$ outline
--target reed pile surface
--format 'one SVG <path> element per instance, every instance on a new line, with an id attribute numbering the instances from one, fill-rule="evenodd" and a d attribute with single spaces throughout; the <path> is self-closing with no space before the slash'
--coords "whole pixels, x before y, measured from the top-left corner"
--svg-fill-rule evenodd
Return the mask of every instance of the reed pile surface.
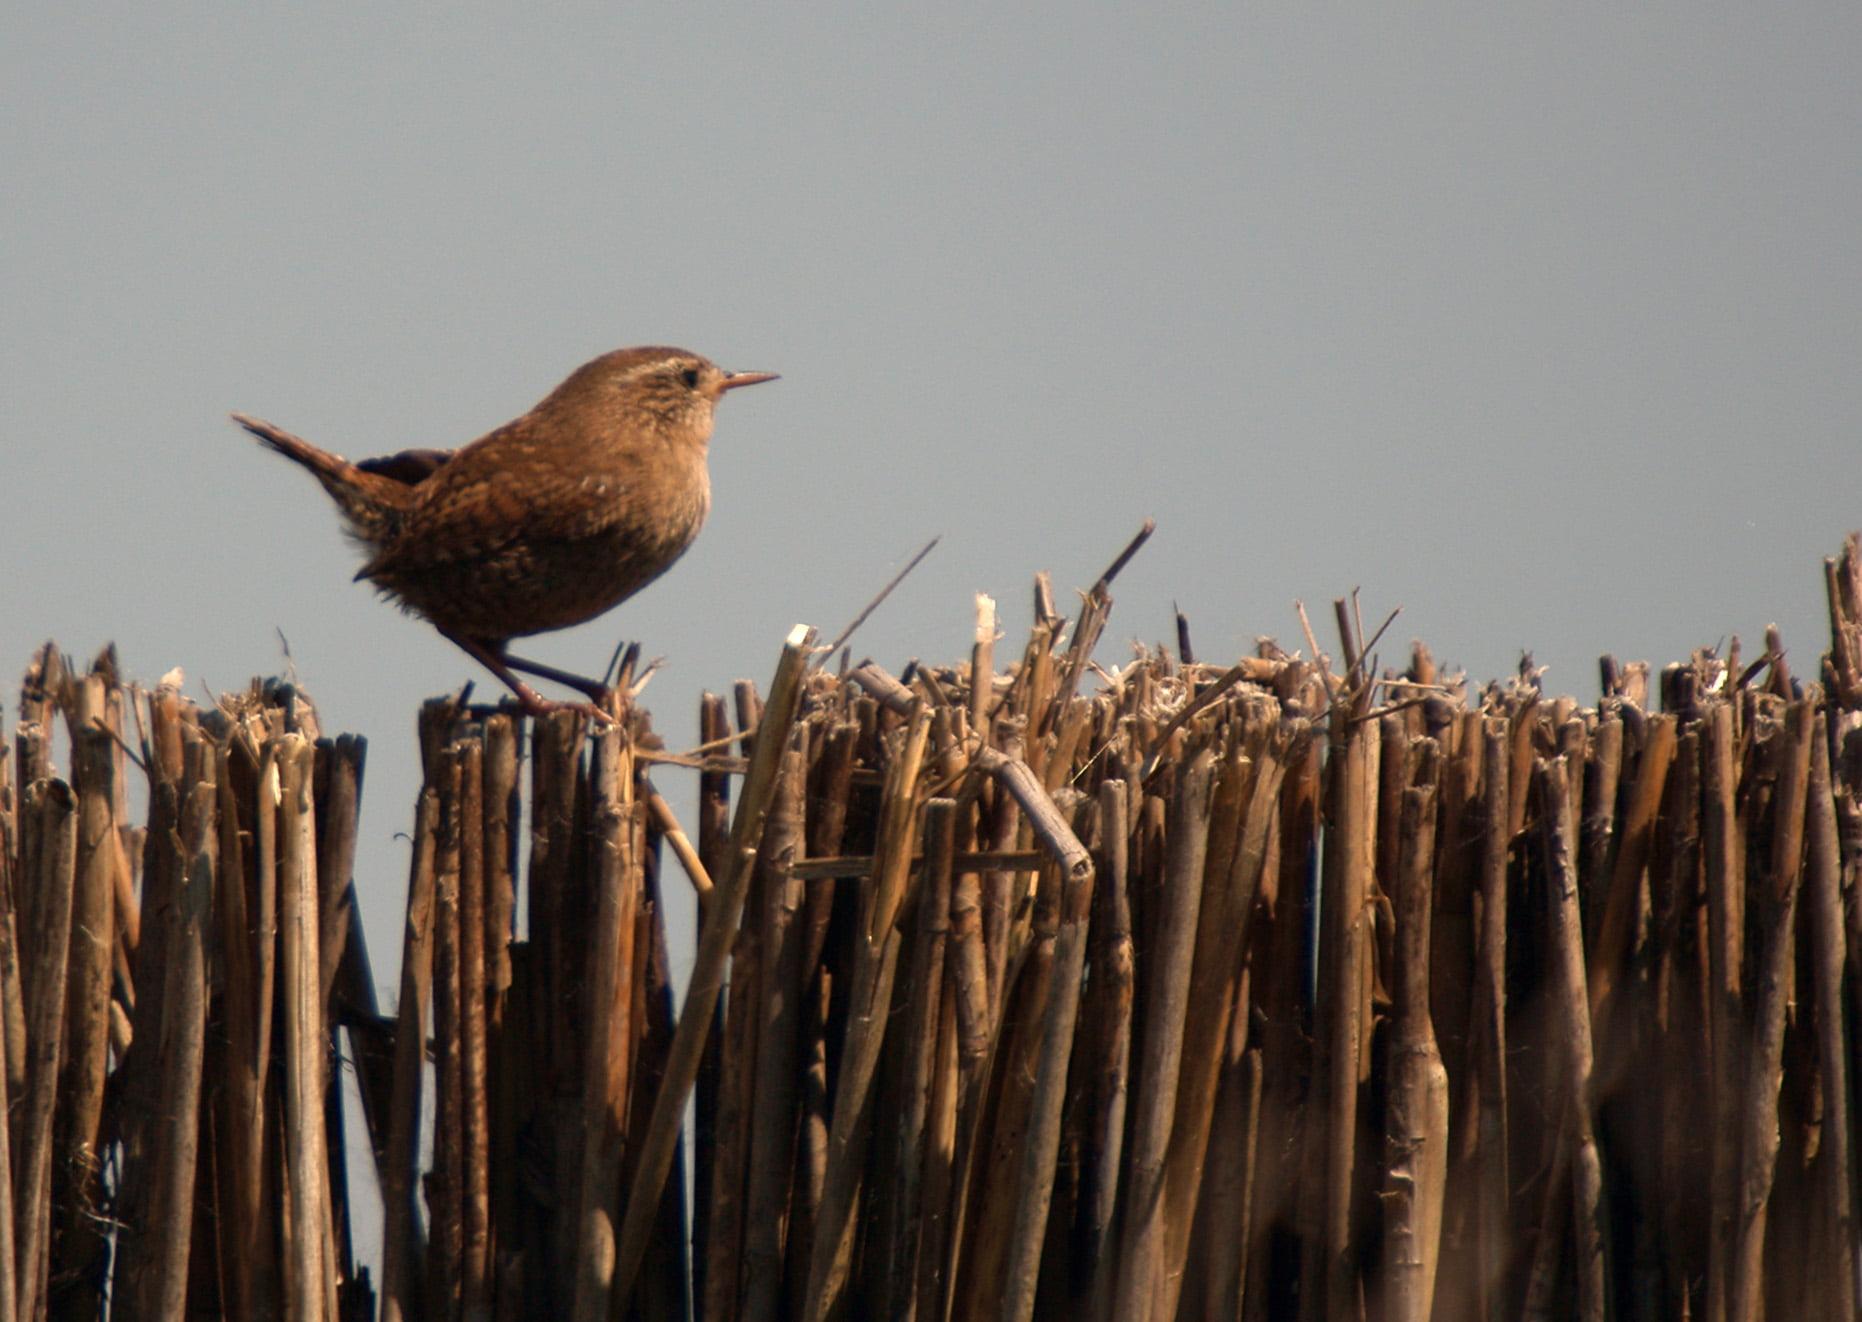
<path id="1" fill-rule="evenodd" d="M 83 673 L 48 646 L 27 673 L 20 720 L 0 765 L 0 1318 L 119 1317 L 1170 1319 L 1782 1318 L 1856 1316 L 1855 1118 L 1850 1093 L 1862 1013 L 1862 545 L 1826 564 L 1832 641 L 1817 676 L 1793 676 L 1775 635 L 1755 659 L 1704 651 L 1658 672 L 1605 659 L 1596 705 L 1543 693 L 1533 670 L 1475 692 L 1415 646 L 1402 673 L 1383 670 L 1352 602 L 1335 604 L 1336 661 L 1315 640 L 1212 666 L 1179 644 L 1095 664 L 1121 558 L 1066 617 L 1040 579 L 1031 635 L 1006 657 L 987 597 L 966 660 L 887 671 L 790 635 L 769 685 L 702 699 L 700 748 L 667 752 L 637 700 L 610 725 L 434 701 L 419 716 L 425 781 L 413 814 L 399 998 L 378 1007 L 351 879 L 364 741 L 321 737 L 313 707 L 289 685 L 260 684 L 208 707 L 122 682 L 110 652 Z M 375 1274 L 358 1265 L 344 1168 L 352 1147 L 374 1164 L 386 1209 Z M 671 884 L 697 891 L 701 929 L 677 987 L 661 897 Z M 697 773 L 689 832 L 655 782 Z M 365 1125 L 345 1127 L 338 1071 L 354 1069 Z"/>

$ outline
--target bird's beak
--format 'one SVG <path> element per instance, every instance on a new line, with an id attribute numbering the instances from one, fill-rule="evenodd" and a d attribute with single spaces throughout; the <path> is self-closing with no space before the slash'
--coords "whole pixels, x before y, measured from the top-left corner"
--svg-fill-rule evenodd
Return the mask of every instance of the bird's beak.
<path id="1" fill-rule="evenodd" d="M 727 373 L 719 385 L 720 392 L 779 379 L 778 374 L 767 372 L 739 372 L 737 373 Z"/>

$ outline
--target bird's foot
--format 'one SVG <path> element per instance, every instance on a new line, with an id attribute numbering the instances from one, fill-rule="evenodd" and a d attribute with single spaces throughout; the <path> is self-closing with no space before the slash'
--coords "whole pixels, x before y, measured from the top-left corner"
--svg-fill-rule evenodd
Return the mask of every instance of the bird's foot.
<path id="1" fill-rule="evenodd" d="M 602 727 L 619 724 L 619 716 L 611 695 L 601 701 L 562 701 L 544 697 L 529 686 L 520 683 L 515 689 L 519 704 L 524 713 L 535 718 L 562 712 L 572 712 L 589 718 Z"/>

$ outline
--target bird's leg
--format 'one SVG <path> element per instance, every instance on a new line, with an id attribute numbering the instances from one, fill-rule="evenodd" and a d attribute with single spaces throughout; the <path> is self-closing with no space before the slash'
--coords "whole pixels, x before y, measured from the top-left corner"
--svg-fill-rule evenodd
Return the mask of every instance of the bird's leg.
<path id="1" fill-rule="evenodd" d="M 597 703 L 605 701 L 611 693 L 610 687 L 604 683 L 541 663 L 528 660 L 505 652 L 501 655 L 504 663 L 513 670 L 520 671 L 572 688 L 584 694 Z"/>
<path id="2" fill-rule="evenodd" d="M 528 668 L 505 656 L 502 643 L 494 644 L 442 629 L 441 633 L 491 672 L 511 689 L 525 713 L 535 717 L 570 709 L 605 723 L 612 723 L 614 717 L 593 702 L 581 703 L 567 703 L 545 698 L 515 674 L 513 667 Z M 596 691 L 585 690 L 592 699 L 603 695 L 597 686 Z M 567 678 L 559 672 L 543 674 L 547 678 Z M 588 680 L 570 685 L 578 688 Z"/>

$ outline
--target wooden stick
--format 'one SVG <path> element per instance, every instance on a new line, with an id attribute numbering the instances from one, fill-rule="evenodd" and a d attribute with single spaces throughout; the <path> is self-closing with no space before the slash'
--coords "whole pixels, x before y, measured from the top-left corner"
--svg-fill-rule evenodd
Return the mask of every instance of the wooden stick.
<path id="1" fill-rule="evenodd" d="M 996 604 L 993 598 L 979 592 L 975 598 L 975 629 L 971 655 L 970 726 L 988 743 L 990 732 L 987 727 L 988 714 L 993 704 L 994 648 L 997 633 Z"/>
<path id="2" fill-rule="evenodd" d="M 1843 996 L 1845 956 L 1840 847 L 1832 795 L 1827 724 L 1813 733 L 1807 800 L 1808 851 L 1804 885 L 1818 1041 L 1818 1066 L 1824 1122 L 1819 1156 L 1821 1205 L 1820 1245 L 1815 1254 L 1819 1305 L 1834 1315 L 1855 1314 L 1862 1303 L 1857 1297 L 1854 1268 L 1854 1175 L 1851 1164 L 1852 1111 L 1849 1091 Z"/>
<path id="3" fill-rule="evenodd" d="M 753 917 L 762 932 L 762 994 L 749 1006 L 758 1016 L 747 1169 L 741 1316 L 748 1322 L 771 1322 L 782 1298 L 783 1217 L 789 1203 L 800 1064 L 801 1007 L 807 934 L 799 924 L 806 886 L 789 868 L 805 840 L 804 808 L 806 772 L 805 727 L 795 729 L 782 760 L 758 858 L 763 914 Z"/>
<path id="4" fill-rule="evenodd" d="M 418 1182 L 418 1145 L 429 989 L 432 975 L 436 840 L 439 814 L 438 792 L 429 784 L 418 798 L 408 893 L 395 1044 L 394 1086 L 382 1194 L 384 1222 L 382 1296 L 382 1322 L 407 1322 L 425 1316 L 422 1219 L 415 1201 Z"/>
<path id="5" fill-rule="evenodd" d="M 855 1215 L 862 1183 L 866 1142 L 870 1128 L 874 1079 L 889 1017 L 893 978 L 902 937 L 893 923 L 901 903 L 916 831 L 916 784 L 928 739 L 932 713 L 921 705 L 890 768 L 882 798 L 878 855 L 884 860 L 867 904 L 863 905 L 849 1005 L 849 1024 L 829 1139 L 829 1159 L 810 1257 L 804 1316 L 808 1322 L 826 1318 L 839 1304 L 850 1271 Z"/>
<path id="6" fill-rule="evenodd" d="M 319 943 L 321 1001 L 328 1006 L 346 945 L 350 924 L 349 912 L 355 902 L 352 877 L 360 799 L 367 745 L 361 736 L 346 735 L 337 739 L 320 741 L 320 765 L 328 769 L 319 779 L 318 873 L 320 926 Z"/>
<path id="7" fill-rule="evenodd" d="M 1480 883 L 1481 914 L 1470 1038 L 1470 1088 L 1475 1116 L 1462 1122 L 1475 1145 L 1477 1297 L 1482 1316 L 1493 1320 L 1501 1315 L 1506 1259 L 1511 1246 L 1508 1210 L 1510 1201 L 1506 972 L 1509 860 L 1512 842 L 1507 833 L 1507 808 L 1510 801 L 1508 735 L 1504 718 L 1488 717 L 1480 725 L 1483 753 Z"/>
<path id="8" fill-rule="evenodd" d="M 726 1007 L 714 1003 L 714 1026 L 707 1036 L 695 1082 L 693 1141 L 693 1205 L 692 1210 L 693 1292 L 700 1305 L 699 1316 L 707 1322 L 728 1322 L 721 1309 L 708 1303 L 715 1287 L 724 1298 L 734 1298 L 737 1289 L 734 1274 L 727 1286 L 718 1287 L 710 1269 L 716 1199 L 716 1169 L 720 1134 Z M 722 872 L 727 863 L 730 824 L 728 776 L 715 771 L 700 771 L 698 785 L 697 849 L 708 879 Z M 730 723 L 723 697 L 708 691 L 700 695 L 699 726 L 701 742 L 713 743 L 726 738 Z M 698 910 L 700 926 L 711 905 L 711 892 L 700 894 Z"/>
<path id="9" fill-rule="evenodd" d="M 313 800 L 314 748 L 303 735 L 290 734 L 277 737 L 280 792 L 279 889 L 285 1063 L 285 1153 L 290 1189 L 289 1211 L 293 1233 L 287 1238 L 286 1313 L 305 1319 L 328 1316 L 334 1305 L 334 1264 L 328 1256 L 327 1156 L 323 1127 L 324 1069 L 323 1013 L 319 998 L 318 914 Z"/>
<path id="10" fill-rule="evenodd" d="M 1707 1313 L 1712 1322 L 1725 1322 L 1728 1315 L 1728 1293 L 1732 1285 L 1733 1238 L 1737 1215 L 1738 1145 L 1729 1137 L 1738 1133 L 1745 1072 L 1744 954 L 1746 946 L 1744 840 L 1735 805 L 1738 770 L 1732 703 L 1723 701 L 1712 704 L 1706 713 L 1706 765 L 1703 801 L 1703 857 L 1708 908 L 1712 1060 L 1709 1089 L 1715 1133 L 1725 1136 L 1711 1151 Z"/>
<path id="11" fill-rule="evenodd" d="M 69 960 L 78 835 L 78 799 L 64 782 L 52 780 L 26 786 L 21 825 L 31 824 L 27 874 L 35 896 L 34 917 L 43 935 L 28 951 L 25 985 L 27 997 L 27 1067 L 14 1202 L 20 1219 L 18 1242 L 18 1318 L 31 1320 L 44 1316 L 47 1293 L 53 1129 L 64 1039 L 66 974 Z"/>
<path id="12" fill-rule="evenodd" d="M 653 823 L 672 850 L 691 883 L 702 907 L 709 899 L 714 887 L 714 883 L 697 850 L 679 823 L 670 805 L 648 781 L 646 785 L 646 800 Z"/>
<path id="13" fill-rule="evenodd" d="M 1350 724 L 1330 757 L 1331 817 L 1324 854 L 1323 951 L 1330 949 L 1319 994 L 1323 1028 L 1325 1120 L 1324 1159 L 1324 1316 L 1332 1322 L 1351 1322 L 1361 1309 L 1353 1227 L 1353 1195 L 1357 1182 L 1358 1100 L 1367 1030 L 1362 993 L 1370 959 L 1368 902 L 1371 879 L 1369 835 L 1376 811 L 1371 760 L 1373 731 L 1365 724 Z"/>
<path id="14" fill-rule="evenodd" d="M 947 1313 L 954 1319 L 995 1314 L 1007 1303 L 1005 1284 L 1017 1236 L 1022 1233 L 1020 1183 L 1012 1174 L 1021 1171 L 1030 1120 L 1058 929 L 1059 885 L 1055 869 L 1049 867 L 1039 876 L 1027 925 L 1005 970 L 1005 995 L 1000 1024 L 983 1071 L 964 1151 L 964 1174 L 969 1185 L 953 1250 L 955 1290 Z"/>
<path id="15" fill-rule="evenodd" d="M 0 1322 L 14 1322 L 17 1317 L 19 1278 L 16 1244 L 16 1229 L 13 1152 L 9 1124 L 0 1119 Z M 12 843 L 10 830 L 0 831 L 0 873 L 6 873 L 4 880 L 11 882 Z M 10 1116 L 9 1100 L 13 1094 L 7 1085 L 6 1070 L 0 1070 L 0 1116 Z M 0 800 L 7 797 L 4 775 L 0 772 Z M 0 748 L 0 767 L 4 766 L 6 759 L 4 750 Z M 15 886 L 7 885 L 6 893 L 16 893 Z"/>
<path id="16" fill-rule="evenodd" d="M 1617 713 L 1611 710 L 1601 716 L 1592 737 L 1592 753 L 1586 764 L 1579 871 L 1587 948 L 1594 948 L 1599 940 L 1610 887 L 1610 860 L 1617 838 L 1615 821 L 1624 742 L 1624 723 Z"/>
<path id="17" fill-rule="evenodd" d="M 724 966 L 747 892 L 755 848 L 775 785 L 777 767 L 799 707 L 801 679 L 815 631 L 799 624 L 788 636 L 764 712 L 732 834 L 728 869 L 718 884 L 710 911 L 705 914 L 695 963 L 666 1066 L 666 1073 L 643 1138 L 640 1162 L 620 1231 L 614 1289 L 624 1297 L 635 1279 L 657 1212 L 658 1201 L 677 1143 L 681 1120 L 721 988 Z"/>
<path id="18" fill-rule="evenodd" d="M 1055 939 L 1040 1044 L 1019 1173 L 1018 1192 L 1000 1316 L 1008 1322 L 1027 1322 L 1033 1316 L 1061 1133 L 1062 1110 L 1074 1044 L 1094 880 L 1086 849 L 1066 826 L 1064 816 L 1055 807 L 1056 826 L 1067 831 L 1056 851 L 1056 861 L 1067 867 L 1059 899 L 1059 927 Z M 1083 873 L 1069 865 L 1074 859 L 1088 859 Z M 1030 813 L 1030 821 L 1045 819 L 1045 813 Z"/>
<path id="19" fill-rule="evenodd" d="M 1175 1317 L 1204 1173 L 1210 1135 L 1242 966 L 1247 956 L 1256 899 L 1289 752 L 1309 734 L 1304 720 L 1276 730 L 1263 729 L 1244 754 L 1239 739 L 1234 757 L 1223 764 L 1222 780 L 1236 780 L 1243 796 L 1236 805 L 1236 840 L 1226 859 L 1211 850 L 1188 993 L 1188 1004 L 1200 1008 L 1185 1023 L 1182 1051 L 1183 1064 L 1167 1158 L 1164 1219 L 1166 1230 L 1154 1317 Z M 1219 820 L 1211 829 L 1212 842 L 1220 828 Z M 1224 797 L 1218 782 L 1217 803 Z"/>
<path id="20" fill-rule="evenodd" d="M 941 539 L 939 535 L 926 543 L 833 640 L 830 644 L 820 650 L 821 663 L 844 645 L 851 636 L 891 594 L 899 585 L 935 547 Z"/>
<path id="21" fill-rule="evenodd" d="M 1563 1017 L 1559 1041 L 1565 1085 L 1563 1162 L 1569 1165 L 1578 1282 L 1576 1316 L 1582 1322 L 1603 1322 L 1606 1315 L 1605 1237 L 1602 1222 L 1604 1199 L 1602 1167 L 1592 1128 L 1592 1034 L 1585 986 L 1568 768 L 1563 757 L 1535 764 L 1535 777 L 1543 797 L 1546 864 L 1551 894 L 1549 908 L 1553 999 Z"/>
<path id="22" fill-rule="evenodd" d="M 1095 939 L 1087 1018 L 1092 1037 L 1085 1059 L 1092 1070 L 1090 1080 L 1092 1109 L 1082 1193 L 1083 1224 L 1077 1256 L 1088 1293 L 1085 1315 L 1095 1319 L 1110 1318 L 1116 1274 L 1113 1233 L 1121 1186 L 1135 979 L 1128 881 L 1128 789 L 1125 781 L 1110 779 L 1101 783 L 1098 799 L 1098 838 L 1103 862 L 1092 932 Z"/>
<path id="23" fill-rule="evenodd" d="M 604 1322 L 620 1303 L 613 1295 L 614 1225 L 618 1209 L 623 1133 L 631 1080 L 631 1026 L 636 975 L 636 906 L 641 882 L 640 861 L 633 853 L 632 766 L 622 729 L 610 727 L 593 738 L 591 815 L 596 834 L 594 859 L 595 907 L 583 1024 L 586 1037 L 581 1105 L 582 1146 L 574 1268 L 575 1278 L 571 1316 L 578 1322 Z"/>
<path id="24" fill-rule="evenodd" d="M 901 1322 L 940 1317 L 945 1288 L 948 1230 L 955 1172 L 959 1093 L 961 1089 L 957 1057 L 955 1010 L 950 995 L 942 998 L 932 1090 L 929 1107 L 918 1247 L 918 1273 L 912 1309 L 900 1315 Z M 947 938 L 947 951 L 953 947 Z"/>
<path id="25" fill-rule="evenodd" d="M 795 876 L 806 881 L 829 880 L 861 880 L 870 878 L 874 874 L 875 858 L 871 855 L 834 855 L 796 860 L 791 869 Z M 994 851 L 962 850 L 953 855 L 953 868 L 959 872 L 998 869 L 1006 871 L 1034 871 L 1049 855 L 1042 849 L 1012 849 Z M 919 871 L 926 858 L 921 854 L 913 857 L 909 865 L 913 872 Z"/>
<path id="26" fill-rule="evenodd" d="M 1765 1229 L 1779 1146 L 1778 1109 L 1785 1013 L 1795 956 L 1795 912 L 1803 858 L 1804 822 L 1810 759 L 1820 696 L 1812 686 L 1807 696 L 1789 704 L 1782 728 L 1771 735 L 1773 765 L 1777 768 L 1777 788 L 1772 802 L 1771 849 L 1767 875 L 1750 888 L 1760 940 L 1743 1102 L 1743 1126 L 1732 1287 L 1728 1294 L 1728 1317 L 1736 1322 L 1754 1322 L 1763 1315 Z"/>
<path id="27" fill-rule="evenodd" d="M 485 744 L 482 734 L 460 744 L 460 819 L 458 893 L 459 1073 L 459 1144 L 461 1261 L 460 1292 L 464 1317 L 488 1317 L 491 1305 L 490 1109 L 488 1071 L 486 904 Z"/>
<path id="28" fill-rule="evenodd" d="M 454 740 L 441 751 L 437 769 L 440 810 L 435 869 L 432 993 L 434 1102 L 432 1159 L 425 1180 L 429 1227 L 427 1294 L 429 1308 L 448 1318 L 461 1312 L 464 1246 L 464 1120 L 459 902 L 463 836 L 480 824 L 466 822 L 463 783 L 466 740 Z M 564 1220 L 572 1220 L 573 1210 L 562 1212 Z"/>
<path id="29" fill-rule="evenodd" d="M 1614 1008 L 1610 1003 L 1626 971 L 1642 877 L 1652 845 L 1656 817 L 1676 748 L 1676 718 L 1668 713 L 1651 718 L 1637 771 L 1636 781 L 1609 884 L 1597 946 L 1588 959 L 1590 1016 L 1601 1028 L 1607 1025 Z"/>
<path id="30" fill-rule="evenodd" d="M 133 1290 L 126 1301 L 136 1316 L 182 1318 L 188 1295 L 188 1267 L 193 1227 L 203 1061 L 205 1056 L 208 1003 L 206 952 L 218 868 L 215 784 L 209 779 L 194 782 L 183 808 L 182 839 L 188 868 L 173 913 L 165 917 L 170 926 L 161 1036 L 163 1045 L 156 1165 L 148 1231 L 160 1226 L 159 1251 L 139 1292 Z"/>
<path id="31" fill-rule="evenodd" d="M 66 705 L 79 814 L 76 890 L 73 899 L 65 1052 L 56 1125 L 61 1151 L 53 1170 L 54 1197 L 61 1225 L 53 1244 L 52 1274 L 83 1298 L 102 1297 L 108 1249 L 95 1216 L 100 1196 L 101 1126 L 108 1061 L 111 988 L 115 942 L 115 874 L 120 858 L 114 795 L 116 747 L 108 732 L 95 723 L 106 705 L 104 676 L 96 672 L 73 684 Z"/>
<path id="32" fill-rule="evenodd" d="M 1147 979 L 1148 1004 L 1142 1007 L 1141 1055 L 1136 1069 L 1140 1088 L 1133 1113 L 1127 1211 L 1120 1247 L 1120 1265 L 1113 1316 L 1140 1322 L 1152 1316 L 1153 1294 L 1165 1236 L 1163 1178 L 1171 1122 L 1174 1115 L 1203 877 L 1213 777 L 1213 755 L 1206 749 L 1193 757 L 1181 773 L 1173 807 L 1163 907 L 1156 940 L 1157 974 Z"/>
<path id="33" fill-rule="evenodd" d="M 914 992 L 907 1006 L 904 1077 L 901 1085 L 902 1111 L 891 1156 L 898 1173 L 895 1199 L 884 1211 L 888 1245 L 885 1258 L 889 1280 L 890 1317 L 910 1322 L 916 1311 L 920 1236 L 924 1207 L 923 1191 L 927 1172 L 927 1118 L 930 1113 L 944 1003 L 946 944 L 949 931 L 957 802 L 936 797 L 926 804 L 923 831 L 925 868 L 913 930 L 910 968 Z"/>
<path id="34" fill-rule="evenodd" d="M 1397 957 L 1395 1027 L 1388 1070 L 1385 1224 L 1385 1317 L 1391 1322 L 1427 1322 L 1433 1310 L 1446 1177 L 1449 1111 L 1448 1077 L 1435 1042 L 1429 1007 L 1429 938 L 1434 816 L 1434 785 L 1420 783 L 1401 791 L 1401 860 L 1396 885 Z"/>
<path id="35" fill-rule="evenodd" d="M 490 1211 L 489 1290 L 494 1310 L 499 1295 L 514 1296 L 522 1272 L 518 1153 L 526 1092 L 533 1082 L 522 1069 L 502 1063 L 519 1058 L 517 1036 L 530 1037 L 508 1014 L 515 976 L 511 951 L 515 936 L 517 888 L 517 838 L 521 813 L 518 785 L 521 723 L 511 712 L 501 711 L 485 718 L 482 790 L 484 893 L 483 933 L 488 1107 L 487 1159 Z"/>

